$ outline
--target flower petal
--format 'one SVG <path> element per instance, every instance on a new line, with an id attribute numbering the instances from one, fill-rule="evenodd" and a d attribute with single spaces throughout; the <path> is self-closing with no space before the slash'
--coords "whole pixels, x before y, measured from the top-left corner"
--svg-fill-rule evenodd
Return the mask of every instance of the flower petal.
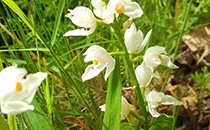
<path id="1" fill-rule="evenodd" d="M 154 46 L 149 48 L 148 48 L 145 53 L 145 55 L 147 55 L 151 53 L 162 54 L 160 53 L 166 54 L 165 47 L 158 46 Z"/>
<path id="2" fill-rule="evenodd" d="M 83 82 L 92 78 L 96 77 L 107 65 L 108 64 L 104 64 L 98 65 L 92 64 L 88 66 L 85 70 L 85 71 L 82 76 L 82 80 Z"/>
<path id="3" fill-rule="evenodd" d="M 141 17 L 143 14 L 143 12 L 138 3 L 136 2 L 127 1 L 126 3 L 125 1 L 125 7 L 123 13 L 124 14 L 130 17 L 135 18 Z"/>
<path id="4" fill-rule="evenodd" d="M 180 101 L 179 101 L 175 98 L 170 95 L 165 95 L 163 99 L 162 100 L 162 105 L 181 105 L 184 104 Z"/>
<path id="5" fill-rule="evenodd" d="M 93 27 L 88 30 L 83 29 L 85 28 L 73 30 L 67 32 L 62 36 L 87 36 L 94 32 L 94 31 L 96 27 Z"/>
<path id="6" fill-rule="evenodd" d="M 15 90 L 16 88 L 16 82 L 8 81 L 10 80 L 4 80 L 6 81 L 1 81 L 1 85 L 0 96 L 0 102 L 3 101 L 7 101 L 16 100 L 18 98 L 17 93 L 19 93 Z"/>
<path id="7" fill-rule="evenodd" d="M 91 2 L 94 8 L 94 13 L 97 17 L 102 18 L 102 15 L 106 6 L 106 3 L 101 0 L 91 0 Z"/>
<path id="8" fill-rule="evenodd" d="M 107 105 L 104 104 L 98 107 L 102 110 L 100 111 L 103 111 L 105 112 L 105 106 Z"/>
<path id="9" fill-rule="evenodd" d="M 5 102 L 1 103 L 1 109 L 2 113 L 9 114 L 16 114 L 21 113 L 28 110 L 34 110 L 34 106 L 32 105 L 30 105 L 24 102 L 20 101 L 7 101 L 9 102 Z"/>
<path id="10" fill-rule="evenodd" d="M 141 88 L 142 87 L 144 86 L 144 87 L 148 86 L 150 82 L 153 77 L 153 70 L 150 68 L 146 66 L 144 62 L 142 62 L 142 64 L 136 68 L 135 72 L 138 82 Z"/>
<path id="11" fill-rule="evenodd" d="M 92 61 L 96 59 L 100 60 L 101 63 L 107 63 L 110 59 L 111 61 L 111 57 L 107 51 L 102 47 L 98 45 L 94 45 L 90 47 L 89 47 L 83 55 L 87 55 L 86 56 L 84 60 L 86 62 Z"/>
<path id="12" fill-rule="evenodd" d="M 25 89 L 18 94 L 19 96 L 19 100 L 23 100 L 27 103 L 30 104 L 32 101 L 36 91 L 38 87 L 39 85 L 40 87 L 41 82 L 46 78 L 47 74 L 48 73 L 38 72 L 36 73 L 27 75 L 26 79 L 24 81 L 23 79 L 22 85 L 24 88 Z"/>
<path id="13" fill-rule="evenodd" d="M 152 30 L 150 30 L 146 35 L 142 43 L 140 48 L 138 49 L 137 53 L 139 53 L 143 50 L 146 45 L 146 44 L 148 41 L 152 32 Z M 143 34 L 142 33 L 142 35 L 143 35 Z"/>
<path id="14" fill-rule="evenodd" d="M 75 8 L 72 10 L 68 10 L 71 12 L 65 16 L 69 18 L 70 18 L 72 22 L 76 25 L 80 27 L 89 28 L 93 27 L 91 26 L 96 26 L 96 20 L 92 12 L 89 8 L 81 6 L 79 6 Z"/>
<path id="15" fill-rule="evenodd" d="M 103 21 L 107 24 L 113 23 L 114 19 L 114 10 L 109 9 L 105 9 L 102 16 Z"/>
<path id="16" fill-rule="evenodd" d="M 108 63 L 106 69 L 105 77 L 105 81 L 106 81 L 111 72 L 114 70 L 115 66 L 115 61 L 112 57 L 111 59 Z"/>
<path id="17" fill-rule="evenodd" d="M 164 55 L 161 55 L 162 59 L 162 60 L 161 64 L 166 66 L 172 69 L 176 69 L 179 67 L 174 64 L 173 63 L 169 57 Z"/>
<path id="18" fill-rule="evenodd" d="M 152 68 L 153 69 L 157 66 L 161 64 L 162 61 L 161 60 L 158 55 L 154 53 L 150 53 L 150 54 L 144 56 L 144 61 L 146 65 L 147 66 Z"/>
<path id="19" fill-rule="evenodd" d="M 139 48 L 140 48 L 142 44 L 141 44 L 143 40 L 143 34 L 140 29 L 137 33 L 136 27 L 134 22 L 133 24 L 132 22 L 132 24 L 129 29 L 126 30 L 124 36 L 126 46 L 129 53 L 136 53 Z"/>
<path id="20" fill-rule="evenodd" d="M 154 108 L 158 107 L 158 104 L 157 103 L 162 101 L 162 100 L 164 96 L 164 94 L 160 92 L 152 91 L 146 96 L 146 100 L 148 101 L 148 106 L 152 107 L 150 108 Z"/>
<path id="21" fill-rule="evenodd" d="M 156 108 L 153 108 L 149 107 L 149 111 L 152 116 L 156 118 L 160 116 L 160 112 L 159 114 L 155 109 Z"/>
<path id="22" fill-rule="evenodd" d="M 27 71 L 23 68 L 18 68 L 15 66 L 11 66 L 9 67 L 8 67 L 4 69 L 0 72 L 0 81 L 4 81 L 9 79 L 11 81 L 17 81 L 22 79 L 27 73 Z"/>
<path id="23" fill-rule="evenodd" d="M 126 99 L 122 96 L 121 107 L 121 120 L 125 119 L 125 117 L 126 119 L 131 110 L 130 109 L 129 103 L 128 103 Z"/>

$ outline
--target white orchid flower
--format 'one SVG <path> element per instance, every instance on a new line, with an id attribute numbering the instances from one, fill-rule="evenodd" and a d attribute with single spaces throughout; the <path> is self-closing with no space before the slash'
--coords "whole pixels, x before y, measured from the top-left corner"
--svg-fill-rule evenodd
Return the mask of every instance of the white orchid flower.
<path id="1" fill-rule="evenodd" d="M 121 120 L 123 120 L 128 117 L 129 114 L 131 110 L 130 107 L 130 105 L 124 97 L 122 95 L 121 106 Z M 105 112 L 105 104 L 102 105 L 98 107 L 102 110 L 100 111 L 103 111 Z"/>
<path id="2" fill-rule="evenodd" d="M 0 101 L 1 109 L 2 113 L 9 114 L 16 114 L 21 113 L 28 110 L 33 110 L 34 108 L 34 106 L 29 104 L 32 102 L 32 101 L 36 91 L 38 87 L 45 78 L 46 78 L 47 74 L 47 73 L 38 72 L 34 74 L 30 74 L 26 76 L 26 79 L 23 79 L 23 78 L 26 74 L 27 73 L 25 69 L 21 68 L 17 68 L 16 66 L 12 66 L 4 69 L 0 72 L 0 80 L 1 84 L 0 89 Z"/>
<path id="3" fill-rule="evenodd" d="M 152 30 L 150 30 L 146 35 L 144 40 L 143 38 L 143 34 L 140 29 L 139 31 L 138 29 L 138 33 L 136 27 L 134 22 L 133 22 L 129 29 L 126 30 L 124 35 L 125 41 L 126 46 L 129 53 L 140 53 L 144 48 L 149 39 L 150 36 L 152 32 Z"/>
<path id="4" fill-rule="evenodd" d="M 103 11 L 102 18 L 103 19 L 105 23 L 109 24 L 113 22 L 114 18 L 114 15 L 115 13 L 117 17 L 119 15 L 117 14 L 123 13 L 125 15 L 129 16 L 131 18 L 137 18 L 142 16 L 143 15 L 143 11 L 142 10 L 137 2 L 133 2 L 130 0 L 110 0 L 108 4 L 107 5 L 106 9 Z"/>
<path id="5" fill-rule="evenodd" d="M 84 74 L 82 76 L 82 80 L 83 82 L 97 76 L 101 71 L 105 69 L 106 66 L 105 80 L 107 80 L 108 77 L 113 70 L 115 66 L 115 61 L 109 54 L 105 49 L 97 45 L 92 45 L 94 46 L 89 47 L 85 53 L 83 54 L 86 55 L 86 56 L 84 60 L 86 62 L 93 61 L 93 64 L 89 65 L 85 70 Z"/>
<path id="6" fill-rule="evenodd" d="M 89 35 L 94 32 L 94 29 L 95 31 L 97 25 L 96 20 L 96 19 L 93 14 L 91 10 L 89 8 L 81 6 L 76 7 L 75 9 L 71 10 L 69 8 L 69 12 L 71 13 L 66 14 L 66 17 L 70 18 L 72 22 L 76 25 L 80 27 L 84 27 L 82 29 L 78 29 L 69 31 L 64 34 L 64 36 L 85 36 Z"/>
<path id="7" fill-rule="evenodd" d="M 145 54 L 144 57 L 144 61 L 146 65 L 152 67 L 153 70 L 156 66 L 157 66 L 161 64 L 170 68 L 174 69 L 179 68 L 174 64 L 173 64 L 171 60 L 168 56 L 162 54 L 166 54 L 165 48 L 160 46 L 153 46 L 155 47 L 151 47 L 147 49 Z"/>
<path id="8" fill-rule="evenodd" d="M 153 77 L 154 76 L 155 76 L 153 73 L 153 71 L 151 67 L 147 67 L 143 61 L 141 64 L 141 65 L 138 66 L 135 71 L 136 77 L 140 87 L 144 87 L 148 86 Z"/>
<path id="9" fill-rule="evenodd" d="M 93 10 L 95 15 L 100 18 L 102 18 L 103 13 L 106 7 L 106 3 L 101 0 L 91 0 L 91 3 L 94 8 Z"/>
<path id="10" fill-rule="evenodd" d="M 180 105 L 184 104 L 173 97 L 169 95 L 165 95 L 165 94 L 161 92 L 151 91 L 146 97 L 146 99 L 148 103 L 148 109 L 150 113 L 154 118 L 155 116 L 155 118 L 160 116 L 160 113 L 157 112 L 156 109 L 158 106 L 163 105 Z"/>

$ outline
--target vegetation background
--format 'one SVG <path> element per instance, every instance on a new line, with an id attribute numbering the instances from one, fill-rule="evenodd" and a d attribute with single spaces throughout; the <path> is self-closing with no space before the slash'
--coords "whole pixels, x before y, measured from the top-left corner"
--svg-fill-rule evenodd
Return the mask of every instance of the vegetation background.
<path id="1" fill-rule="evenodd" d="M 65 32 L 78 28 L 64 15 L 68 13 L 68 9 L 73 9 L 78 6 L 85 6 L 93 9 L 89 0 L 17 0 L 13 1 L 9 0 L 1 0 L 0 5 L 0 62 L 2 62 L 4 67 L 16 64 L 27 69 L 30 74 L 39 71 L 48 72 L 48 77 L 37 92 L 33 104 L 36 108 L 35 112 L 26 112 L 17 116 L 20 129 L 26 129 L 23 122 L 26 122 L 27 128 L 36 129 L 42 128 L 45 129 L 101 129 L 103 113 L 99 111 L 99 106 L 105 103 L 106 93 L 108 83 L 104 79 L 103 73 L 95 78 L 83 83 L 81 77 L 86 67 L 90 63 L 84 63 L 83 51 L 90 46 L 96 44 L 104 47 L 108 52 L 117 51 L 118 42 L 108 26 L 102 26 L 98 27 L 95 33 L 87 37 L 62 37 Z M 145 34 L 151 29 L 154 29 L 146 48 L 151 46 L 158 45 L 166 47 L 167 53 L 173 57 L 174 52 L 178 54 L 173 60 L 180 68 L 176 71 L 171 73 L 167 68 L 160 66 L 156 72 L 160 76 L 159 80 L 154 78 L 150 87 L 160 91 L 161 90 L 171 94 L 178 93 L 179 99 L 186 98 L 184 105 L 180 110 L 181 115 L 179 117 L 175 129 L 208 129 L 210 117 L 210 102 L 209 86 L 210 52 L 210 0 L 192 0 L 191 5 L 189 0 L 136 0 L 144 11 L 144 15 L 140 18 L 134 20 L 138 28 Z M 132 84 L 129 77 L 129 73 L 126 67 L 120 67 L 121 71 L 122 83 L 124 88 L 131 86 Z M 136 100 L 132 90 L 123 90 L 123 95 L 129 99 L 129 101 L 135 104 Z M 172 109 L 167 107 L 160 110 L 166 113 L 171 113 Z M 119 21 L 124 21 L 128 18 L 123 15 Z M 123 58 L 120 58 L 120 64 L 124 64 Z M 195 45 L 192 41 L 198 39 Z M 183 36 L 192 37 L 190 40 Z M 6 119 L 6 114 L 1 117 Z M 142 62 L 137 62 L 136 65 L 140 64 Z M 192 50 L 193 46 L 197 50 Z M 192 92 L 194 95 L 189 96 Z M 187 56 L 182 54 L 189 54 Z M 201 70 L 205 66 L 205 68 Z"/>

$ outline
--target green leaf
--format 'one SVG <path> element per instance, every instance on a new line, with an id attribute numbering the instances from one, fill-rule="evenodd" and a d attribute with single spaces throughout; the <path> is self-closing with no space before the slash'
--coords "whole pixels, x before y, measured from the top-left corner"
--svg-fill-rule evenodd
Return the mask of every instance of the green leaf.
<path id="1" fill-rule="evenodd" d="M 121 129 L 119 130 L 144 130 L 139 126 L 132 126 L 127 122 L 123 123 L 121 123 Z"/>
<path id="2" fill-rule="evenodd" d="M 1 114 L 0 117 L 0 130 L 9 130 L 9 127 L 7 123 L 2 116 Z"/>
<path id="3" fill-rule="evenodd" d="M 116 62 L 115 68 L 114 70 L 110 75 L 108 85 L 108 87 L 106 99 L 106 103 L 104 119 L 103 126 L 103 130 L 120 130 L 120 125 L 121 117 L 120 112 L 121 114 L 121 100 L 122 88 L 120 72 L 120 67 L 119 60 L 117 57 Z"/>
<path id="4" fill-rule="evenodd" d="M 37 101 L 35 99 L 32 101 L 32 105 L 34 105 L 35 109 L 34 111 L 27 111 L 24 113 L 26 118 L 26 121 L 30 128 L 34 130 L 54 130 L 54 128 L 50 123 L 46 116 L 45 117 L 45 113 L 42 110 Z"/>
<path id="5" fill-rule="evenodd" d="M 149 130 L 172 130 L 173 128 L 173 123 L 174 117 L 173 116 L 169 116 L 165 114 L 160 115 L 158 118 L 153 118 L 152 123 L 151 121 L 151 126 Z"/>

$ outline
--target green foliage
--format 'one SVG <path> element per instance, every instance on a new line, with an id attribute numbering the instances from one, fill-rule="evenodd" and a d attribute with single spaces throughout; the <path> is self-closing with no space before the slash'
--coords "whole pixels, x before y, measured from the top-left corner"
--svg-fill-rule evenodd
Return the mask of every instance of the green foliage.
<path id="1" fill-rule="evenodd" d="M 195 89 L 195 90 L 199 89 L 199 90 L 203 91 L 208 88 L 208 84 L 210 81 L 210 73 L 208 72 L 208 68 L 209 67 L 205 66 L 201 69 L 201 71 L 199 74 L 196 70 L 195 74 L 190 74 L 190 76 L 196 80 L 196 82 L 200 83 L 198 84 L 200 85 L 196 88 Z"/>
<path id="2" fill-rule="evenodd" d="M 210 90 L 208 89 L 208 85 L 210 82 L 210 73 L 208 72 L 208 68 L 209 67 L 205 66 L 200 70 L 203 72 L 198 73 L 196 70 L 195 74 L 190 74 L 190 76 L 196 80 L 197 83 L 198 81 L 199 85 L 198 87 L 194 87 L 193 90 L 195 91 L 200 90 L 199 98 L 198 103 L 199 101 L 199 107 L 202 107 L 203 105 L 203 99 L 206 93 L 204 92 L 208 92 L 209 94 Z M 209 91 L 206 91 L 207 90 Z"/>
<path id="3" fill-rule="evenodd" d="M 9 130 L 9 127 L 7 123 L 2 116 L 1 114 L 0 116 L 0 129 L 3 130 Z"/>
<path id="4" fill-rule="evenodd" d="M 165 114 L 161 114 L 158 118 L 153 118 L 153 119 L 150 124 L 150 129 L 148 130 L 173 130 L 173 122 L 174 118 L 173 116 L 169 116 Z"/>
<path id="5" fill-rule="evenodd" d="M 123 124 L 122 122 L 120 128 L 121 126 L 121 130 L 143 130 L 141 127 L 137 126 L 135 127 L 130 125 L 129 123 L 125 122 Z"/>
<path id="6" fill-rule="evenodd" d="M 1 0 L 0 15 L 1 23 L 10 31 L 14 38 L 3 30 L 0 30 L 1 38 L 0 45 L 0 58 L 4 66 L 9 66 L 15 63 L 26 68 L 30 72 L 47 71 L 53 74 L 49 76 L 47 85 L 39 88 L 36 94 L 36 98 L 33 104 L 36 107 L 34 112 L 29 111 L 17 116 L 20 130 L 25 130 L 25 124 L 32 129 L 66 129 L 71 128 L 73 129 L 81 127 L 81 129 L 100 129 L 103 121 L 106 126 L 111 129 L 129 129 L 133 130 L 142 129 L 139 127 L 132 127 L 127 123 L 120 123 L 121 91 L 122 87 L 135 84 L 135 79 L 133 79 L 134 72 L 127 68 L 133 68 L 133 64 L 125 65 L 129 60 L 128 56 L 117 61 L 117 67 L 108 80 L 108 83 L 102 79 L 100 75 L 94 79 L 87 82 L 83 83 L 80 78 L 88 63 L 84 63 L 84 58 L 83 54 L 85 49 L 90 46 L 96 44 L 104 47 L 109 52 L 121 50 L 118 38 L 117 40 L 115 35 L 108 26 L 98 26 L 95 32 L 87 37 L 63 37 L 63 34 L 69 30 L 77 28 L 68 18 L 65 18 L 65 14 L 68 13 L 68 9 L 72 9 L 78 6 L 85 6 L 92 9 L 91 0 L 27 0 Z M 161 45 L 165 47 L 169 55 L 177 51 L 179 46 L 177 41 L 178 37 L 181 41 L 182 34 L 198 26 L 209 25 L 209 0 L 203 2 L 199 0 L 193 1 L 188 18 L 187 17 L 187 9 L 189 0 L 183 1 L 178 0 L 178 6 L 175 5 L 175 1 L 169 0 L 163 1 L 153 0 L 138 1 L 145 14 L 140 18 L 133 20 L 139 28 L 145 34 L 148 30 L 153 29 L 153 33 L 147 48 L 152 45 Z M 169 125 L 173 120 L 171 116 L 162 115 L 158 118 L 153 120 L 150 129 L 172 129 Z M 193 76 L 200 85 L 198 89 L 203 90 L 207 89 L 207 81 L 210 80 L 207 70 L 203 69 L 201 74 L 196 72 Z M 104 103 L 105 93 L 108 84 L 106 99 L 106 110 L 104 119 L 102 121 L 103 113 L 100 113 L 98 107 Z M 128 17 L 124 16 L 118 22 L 118 34 L 121 38 L 124 32 L 120 32 L 123 22 Z M 0 129 L 7 129 L 8 126 L 1 116 L 0 119 Z M 38 60 L 31 56 L 31 52 L 38 56 Z M 24 49 L 18 42 L 19 39 L 25 47 Z M 145 106 L 143 99 L 139 106 Z M 77 121 L 77 118 L 82 120 L 83 124 Z M 169 72 L 165 69 L 162 69 L 163 73 Z M 146 109 L 143 116 L 147 117 Z M 50 120 L 45 116 L 49 114 Z M 0 69 L 4 68 L 0 63 Z M 142 56 L 144 52 L 137 56 Z M 136 67 L 140 62 L 138 60 Z M 42 60 L 45 64 L 41 64 Z M 109 2 L 107 0 L 102 1 Z"/>
<path id="7" fill-rule="evenodd" d="M 103 126 L 102 124 L 103 130 L 120 130 L 120 122 L 121 114 L 120 116 L 121 104 L 122 86 L 120 73 L 120 69 L 119 58 L 117 58 L 116 61 L 115 69 L 114 70 L 111 74 L 109 79 L 107 93 L 106 100 L 106 104 L 104 117 Z"/>
<path id="8" fill-rule="evenodd" d="M 30 111 L 27 111 L 23 114 L 25 114 L 25 116 L 27 123 L 31 129 L 36 130 L 54 130 L 53 126 L 51 124 L 45 115 L 40 106 L 36 100 L 33 100 L 32 102 L 33 106 L 34 104 L 35 110 L 34 112 Z"/>

